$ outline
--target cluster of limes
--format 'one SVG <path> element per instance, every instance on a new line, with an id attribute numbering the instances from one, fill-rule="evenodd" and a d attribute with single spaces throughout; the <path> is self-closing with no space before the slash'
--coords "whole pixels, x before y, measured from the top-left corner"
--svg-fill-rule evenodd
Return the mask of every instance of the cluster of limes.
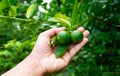
<path id="1" fill-rule="evenodd" d="M 79 43 L 83 38 L 83 33 L 82 32 L 78 30 L 74 30 L 74 31 L 69 32 L 71 31 L 62 31 L 57 34 L 57 40 L 58 44 L 63 44 L 61 45 L 69 44 L 71 42 L 75 43 Z"/>

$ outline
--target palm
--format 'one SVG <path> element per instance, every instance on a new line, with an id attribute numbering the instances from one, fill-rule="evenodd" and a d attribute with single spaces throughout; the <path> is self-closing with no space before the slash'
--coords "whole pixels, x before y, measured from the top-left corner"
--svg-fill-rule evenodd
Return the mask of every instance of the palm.
<path id="1" fill-rule="evenodd" d="M 55 47 L 53 48 L 51 47 L 50 42 L 51 37 L 52 37 L 58 33 L 58 32 L 63 30 L 65 29 L 58 30 L 60 29 L 53 29 L 49 30 L 39 35 L 38 39 L 34 48 L 32 52 L 33 55 L 34 53 L 35 57 L 36 55 L 39 61 L 40 59 L 40 64 L 44 70 L 45 72 L 49 73 L 58 71 L 62 69 L 66 66 L 67 66 L 67 65 L 73 56 L 87 43 L 87 39 L 86 37 L 88 36 L 89 32 L 85 32 L 84 29 L 79 29 L 84 33 L 84 37 L 85 37 L 81 43 L 74 45 L 75 44 L 70 45 L 70 47 L 66 53 L 60 58 L 56 58 L 55 53 Z"/>
<path id="2" fill-rule="evenodd" d="M 60 58 L 56 59 L 55 54 L 51 54 L 49 57 L 44 58 L 40 61 L 42 65 L 43 67 L 44 65 L 44 70 L 45 69 L 47 73 L 50 73 L 58 71 L 64 68 L 67 64 L 63 58 Z M 44 63 L 45 63 L 46 64 L 44 64 Z"/>
<path id="3" fill-rule="evenodd" d="M 62 58 L 56 58 L 55 53 L 55 47 L 53 48 L 51 47 L 49 38 L 48 38 L 45 36 L 40 36 L 40 37 L 37 43 L 36 42 L 36 46 L 33 48 L 36 50 L 37 54 L 41 55 L 39 57 L 39 59 L 42 61 L 40 61 L 42 66 L 44 66 L 44 68 L 45 68 L 47 72 L 53 72 L 58 71 L 64 68 L 68 63 L 65 63 L 67 62 L 63 59 L 65 58 L 60 57 Z M 38 45 L 41 46 L 43 47 L 38 47 Z"/>

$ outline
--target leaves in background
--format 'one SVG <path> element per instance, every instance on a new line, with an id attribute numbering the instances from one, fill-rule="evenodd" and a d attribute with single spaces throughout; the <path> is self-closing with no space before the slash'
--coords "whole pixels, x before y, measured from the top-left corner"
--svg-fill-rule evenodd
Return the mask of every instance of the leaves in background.
<path id="1" fill-rule="evenodd" d="M 8 12 L 10 5 L 8 1 L 9 0 L 2 0 L 0 3 L 0 14 L 3 15 L 7 15 L 8 13 Z"/>
<path id="2" fill-rule="evenodd" d="M 36 4 L 31 4 L 28 8 L 26 14 L 27 19 L 28 18 L 32 17 L 34 13 L 35 13 L 37 8 L 38 8 L 38 5 Z"/>
<path id="3" fill-rule="evenodd" d="M 12 5 L 16 3 L 16 0 L 7 0 L 11 3 L 9 4 L 13 4 Z"/>
<path id="4" fill-rule="evenodd" d="M 71 22 L 71 17 L 72 15 L 71 11 L 73 10 L 74 0 L 53 0 L 50 4 L 50 9 L 46 8 L 47 3 L 41 4 L 43 0 L 0 0 L 0 74 L 4 73 L 5 72 L 13 67 L 26 57 L 31 51 L 34 45 L 33 45 L 37 39 L 38 35 L 42 32 L 53 27 L 59 27 L 55 25 L 59 25 L 64 26 L 69 25 L 69 19 Z M 97 76 L 98 74 L 102 76 L 119 76 L 120 74 L 120 18 L 120 0 L 77 0 L 80 2 L 78 14 L 78 20 L 75 19 L 78 25 L 76 28 L 80 26 L 84 27 L 90 31 L 89 40 L 89 41 L 85 47 L 72 59 L 70 63 L 66 68 L 66 69 L 60 72 L 55 75 L 53 74 L 49 76 L 79 76 L 77 75 L 86 76 Z M 41 6 L 45 8 L 48 12 L 48 14 L 41 13 L 40 11 L 35 11 L 35 15 L 34 13 L 30 18 L 34 17 L 33 16 L 38 18 L 38 20 L 30 19 L 26 19 L 26 14 L 27 8 L 32 4 L 37 2 L 38 6 Z M 66 23 L 62 23 L 58 20 L 54 18 L 57 13 L 61 13 L 63 14 L 59 17 L 66 21 Z M 15 17 L 15 8 L 17 10 L 17 14 Z M 45 21 L 41 24 L 41 19 Z M 48 20 L 49 19 L 53 19 L 53 22 Z M 62 18 L 63 16 L 67 16 L 67 18 Z M 16 40 L 17 41 L 9 42 L 12 40 Z M 11 5 L 12 7 L 13 5 L 12 10 L 11 9 Z M 55 43 L 53 42 L 53 44 L 57 44 Z"/>
<path id="5" fill-rule="evenodd" d="M 78 1 L 79 0 L 74 0 L 74 4 L 72 13 L 72 17 L 71 22 L 72 26 L 75 26 L 77 24 L 78 16 L 79 5 L 80 5 Z"/>
<path id="6" fill-rule="evenodd" d="M 10 16 L 15 17 L 16 17 L 17 13 L 17 9 L 16 6 L 12 5 L 10 7 L 9 14 Z"/>

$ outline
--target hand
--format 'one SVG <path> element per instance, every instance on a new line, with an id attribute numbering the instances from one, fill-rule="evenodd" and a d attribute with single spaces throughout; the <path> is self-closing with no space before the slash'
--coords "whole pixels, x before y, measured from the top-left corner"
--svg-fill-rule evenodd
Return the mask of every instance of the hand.
<path id="1" fill-rule="evenodd" d="M 75 54 L 79 52 L 79 51 L 87 42 L 88 41 L 87 36 L 89 35 L 89 31 L 86 30 L 82 27 L 78 28 L 78 30 L 82 31 L 84 35 L 84 37 L 82 41 L 80 43 L 76 44 L 71 44 L 68 49 L 66 53 L 61 57 L 60 58 L 56 58 L 55 53 L 56 47 L 51 47 L 50 41 L 52 37 L 56 35 L 58 33 L 63 30 L 65 30 L 64 26 L 63 28 L 54 28 L 46 31 L 40 34 L 32 51 L 29 56 L 28 56 L 20 63 L 12 69 L 2 75 L 3 76 L 42 76 L 47 73 L 51 73 L 59 71 L 66 67 L 70 61 L 74 56 Z"/>
<path id="2" fill-rule="evenodd" d="M 39 65 L 40 63 L 40 68 L 42 68 L 44 73 L 52 73 L 58 71 L 59 71 L 67 66 L 73 56 L 86 44 L 88 40 L 87 37 L 89 33 L 90 32 L 86 30 L 85 31 L 83 27 L 78 28 L 78 30 L 82 31 L 84 35 L 84 37 L 82 41 L 80 43 L 76 44 L 71 44 L 68 50 L 62 57 L 58 58 L 56 58 L 55 53 L 55 48 L 57 47 L 52 48 L 50 43 L 50 39 L 54 36 L 59 32 L 63 30 L 65 30 L 64 26 L 63 28 L 54 28 L 46 31 L 40 34 L 34 48 L 33 49 L 32 53 L 30 54 L 34 56 L 32 57 L 38 58 L 39 63 L 40 61 Z"/>

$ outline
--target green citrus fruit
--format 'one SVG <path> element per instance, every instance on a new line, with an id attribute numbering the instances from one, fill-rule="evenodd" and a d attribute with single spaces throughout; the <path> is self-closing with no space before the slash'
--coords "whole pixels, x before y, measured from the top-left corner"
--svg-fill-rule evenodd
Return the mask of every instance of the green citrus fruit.
<path id="1" fill-rule="evenodd" d="M 68 44 L 70 42 L 71 38 L 71 36 L 69 32 L 66 31 L 62 31 L 58 33 L 57 36 L 57 40 L 59 44 Z"/>
<path id="2" fill-rule="evenodd" d="M 83 33 L 82 32 L 78 30 L 75 30 L 71 32 L 71 38 L 74 43 L 76 43 L 80 42 L 83 38 Z"/>

